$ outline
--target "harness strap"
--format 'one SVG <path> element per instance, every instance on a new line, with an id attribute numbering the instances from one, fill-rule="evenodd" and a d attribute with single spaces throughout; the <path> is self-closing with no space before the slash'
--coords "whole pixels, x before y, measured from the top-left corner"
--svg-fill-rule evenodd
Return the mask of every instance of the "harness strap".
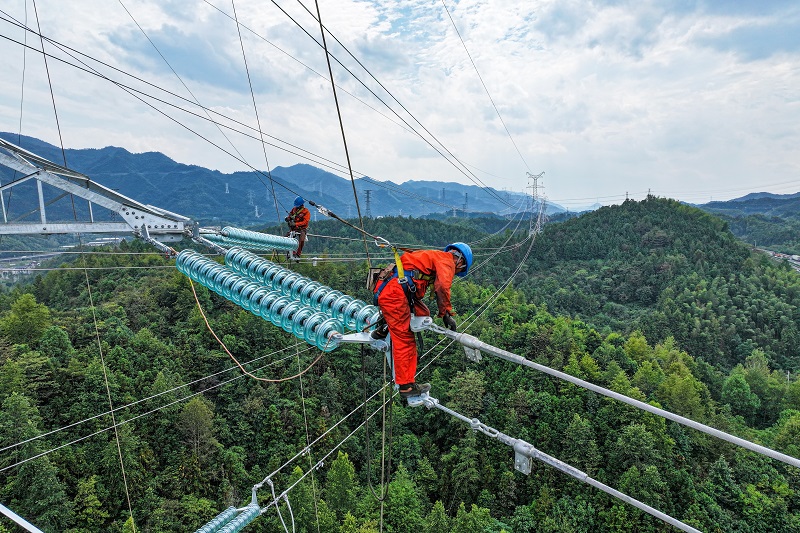
<path id="1" fill-rule="evenodd" d="M 398 276 L 401 281 L 405 279 L 405 273 L 401 258 L 398 251 L 397 247 L 392 247 L 394 255 L 396 271 Z"/>
<path id="2" fill-rule="evenodd" d="M 379 286 L 373 297 L 373 305 L 378 306 L 378 300 L 379 296 L 391 279 L 398 277 L 395 272 L 393 275 L 385 279 Z"/>
<path id="3" fill-rule="evenodd" d="M 428 274 L 424 274 L 415 270 L 413 271 L 409 271 L 405 283 L 399 279 L 398 280 L 406 295 L 409 300 L 409 304 L 413 314 L 414 305 L 414 301 L 416 298 L 416 287 L 413 282 L 414 279 L 418 279 L 429 282 L 434 280 L 435 276 Z M 387 278 L 381 282 L 374 294 L 373 301 L 374 305 L 378 305 L 377 302 L 378 297 L 391 279 L 399 278 L 398 273 L 394 271 L 393 275 Z"/>

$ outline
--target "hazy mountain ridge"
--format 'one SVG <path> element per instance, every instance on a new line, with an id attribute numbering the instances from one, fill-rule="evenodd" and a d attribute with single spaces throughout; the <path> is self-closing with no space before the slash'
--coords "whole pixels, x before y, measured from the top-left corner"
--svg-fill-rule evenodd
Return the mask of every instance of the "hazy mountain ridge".
<path id="1" fill-rule="evenodd" d="M 255 172 L 236 172 L 228 174 L 198 166 L 179 163 L 159 152 L 133 153 L 123 148 L 106 147 L 98 149 L 65 149 L 67 166 L 88 176 L 93 180 L 143 203 L 154 205 L 206 222 L 212 221 L 248 225 L 281 220 L 291 206 L 296 193 L 323 205 L 343 217 L 354 217 L 358 214 L 353 201 L 353 186 L 349 180 L 308 164 L 299 164 L 288 167 L 275 167 L 269 174 L 275 183 L 271 184 L 266 172 L 260 175 Z M 467 211 L 505 214 L 526 207 L 524 195 L 520 192 L 494 191 L 497 197 L 481 187 L 450 182 L 430 181 L 411 181 L 400 184 L 361 178 L 356 183 L 362 215 L 383 216 L 391 215 L 416 216 L 462 210 L 466 205 Z M 61 149 L 35 138 L 0 132 L 0 137 L 61 165 L 64 160 Z M 7 183 L 11 178 L 9 170 L 2 166 L 0 176 Z M 549 214 L 564 211 L 560 206 L 552 204 L 547 206 Z M 71 217 L 70 207 L 64 203 L 59 209 Z M 273 188 L 279 207 L 276 215 Z M 371 191 L 369 205 L 366 201 L 367 190 Z M 58 205 L 49 210 L 58 214 Z"/>
<path id="2" fill-rule="evenodd" d="M 698 207 L 727 221 L 732 232 L 740 239 L 750 244 L 789 254 L 800 254 L 800 193 L 790 194 L 776 194 L 760 192 L 749 194 L 743 197 L 723 202 L 709 202 Z"/>
<path id="3" fill-rule="evenodd" d="M 749 194 L 740 198 L 726 201 L 715 201 L 696 206 L 706 211 L 717 214 L 723 214 L 731 216 L 742 216 L 760 214 L 765 216 L 794 217 L 800 216 L 800 193 L 780 195 L 770 193 L 760 192 Z"/>

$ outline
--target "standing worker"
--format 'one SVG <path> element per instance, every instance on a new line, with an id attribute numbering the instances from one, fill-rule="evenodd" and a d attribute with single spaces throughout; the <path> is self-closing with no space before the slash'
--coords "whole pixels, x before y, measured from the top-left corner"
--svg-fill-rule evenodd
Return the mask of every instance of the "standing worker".
<path id="1" fill-rule="evenodd" d="M 298 240 L 298 248 L 290 254 L 294 258 L 300 258 L 306 237 L 307 231 L 310 220 L 310 212 L 304 205 L 304 199 L 298 195 L 294 201 L 294 206 L 285 219 L 289 226 L 290 231 L 289 236 L 294 233 Z"/>
<path id="2" fill-rule="evenodd" d="M 433 284 L 438 310 L 438 315 L 449 329 L 455 331 L 457 326 L 451 304 L 451 287 L 454 276 L 465 277 L 474 260 L 471 249 L 466 243 L 456 242 L 445 247 L 444 251 L 434 250 L 421 250 L 404 253 L 400 261 L 406 280 L 398 279 L 397 267 L 392 271 L 388 267 L 382 272 L 374 289 L 375 299 L 382 313 L 390 335 L 395 378 L 401 397 L 408 399 L 430 391 L 430 383 L 416 384 L 415 379 L 417 364 L 417 350 L 414 335 L 410 328 L 411 313 L 418 316 L 430 316 L 430 311 L 422 301 L 429 285 Z M 377 329 L 372 335 L 381 336 Z"/>

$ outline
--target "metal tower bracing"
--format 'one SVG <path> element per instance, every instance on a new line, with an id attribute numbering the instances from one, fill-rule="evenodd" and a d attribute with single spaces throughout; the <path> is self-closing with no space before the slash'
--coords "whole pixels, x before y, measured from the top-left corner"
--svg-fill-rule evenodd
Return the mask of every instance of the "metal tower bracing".
<path id="1" fill-rule="evenodd" d="M 365 189 L 366 201 L 365 216 L 366 218 L 370 218 L 372 217 L 371 208 L 371 197 L 372 189 Z"/>
<path id="2" fill-rule="evenodd" d="M 0 139 L 0 164 L 22 175 L 0 186 L 0 207 L 2 211 L 2 222 L 0 226 L 0 234 L 16 234 L 41 235 L 75 233 L 133 233 L 139 236 L 155 238 L 160 241 L 180 240 L 186 230 L 194 225 L 190 219 L 181 215 L 149 205 L 143 204 L 90 180 L 87 176 L 51 162 L 7 141 Z M 35 179 L 39 207 L 10 221 L 6 200 L 13 188 Z M 47 216 L 47 208 L 68 195 L 88 201 L 88 220 L 59 221 Z M 95 220 L 102 211 L 113 213 L 116 220 Z M 109 215 L 98 218 L 109 219 Z"/>

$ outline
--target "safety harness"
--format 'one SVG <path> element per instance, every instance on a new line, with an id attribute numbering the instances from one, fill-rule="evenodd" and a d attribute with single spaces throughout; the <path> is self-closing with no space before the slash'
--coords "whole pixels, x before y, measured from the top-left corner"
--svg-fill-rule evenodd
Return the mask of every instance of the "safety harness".
<path id="1" fill-rule="evenodd" d="M 435 275 L 431 274 L 426 274 L 417 270 L 406 271 L 403 266 L 399 253 L 396 248 L 393 248 L 395 259 L 395 263 L 390 271 L 388 265 L 381 273 L 378 279 L 383 280 L 374 294 L 373 300 L 374 305 L 378 305 L 378 298 L 388 282 L 392 279 L 397 278 L 400 285 L 403 289 L 410 307 L 411 314 L 414 314 L 416 295 L 417 289 L 413 280 L 416 279 L 431 282 L 435 279 Z"/>

